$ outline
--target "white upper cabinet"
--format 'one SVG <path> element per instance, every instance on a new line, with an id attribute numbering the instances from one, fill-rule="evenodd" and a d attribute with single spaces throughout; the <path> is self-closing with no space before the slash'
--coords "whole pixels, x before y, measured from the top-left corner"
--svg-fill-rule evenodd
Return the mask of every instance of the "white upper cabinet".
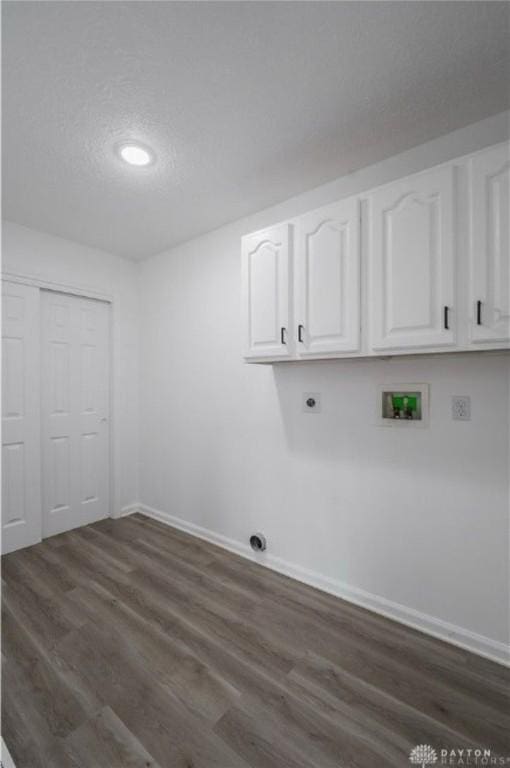
<path id="1" fill-rule="evenodd" d="M 359 202 L 357 198 L 351 198 L 303 215 L 297 220 L 296 231 L 295 314 L 296 352 L 299 357 L 357 352 L 360 348 L 360 229 Z"/>
<path id="2" fill-rule="evenodd" d="M 510 348 L 510 143 L 500 144 L 304 214 L 290 221 L 243 238 L 243 310 L 245 314 L 245 358 L 253 362 L 497 349 Z"/>
<path id="3" fill-rule="evenodd" d="M 398 181 L 375 191 L 370 200 L 369 282 L 370 347 L 373 352 L 385 350 L 406 351 L 441 347 L 455 344 L 455 321 L 456 315 L 454 303 L 455 262 L 454 201 L 453 165 L 448 165 Z"/>
<path id="4" fill-rule="evenodd" d="M 503 144 L 476 155 L 471 160 L 471 241 L 469 330 L 471 342 L 504 342 L 510 339 L 510 145 Z"/>
<path id="5" fill-rule="evenodd" d="M 283 224 L 244 237 L 242 249 L 242 297 L 245 329 L 244 356 L 249 359 L 285 359 L 292 353 L 293 345 L 290 325 L 291 229 L 290 224 Z"/>

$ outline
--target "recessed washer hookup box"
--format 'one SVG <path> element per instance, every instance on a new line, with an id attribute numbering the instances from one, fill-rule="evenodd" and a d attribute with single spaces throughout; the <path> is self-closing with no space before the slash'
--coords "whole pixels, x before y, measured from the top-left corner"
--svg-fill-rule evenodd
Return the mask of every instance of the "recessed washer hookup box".
<path id="1" fill-rule="evenodd" d="M 422 427 L 428 425 L 428 409 L 429 401 L 428 392 L 429 388 L 427 384 L 411 384 L 380 384 L 378 396 L 378 411 L 377 416 L 379 424 L 385 426 L 400 426 L 404 427 L 415 426 Z"/>

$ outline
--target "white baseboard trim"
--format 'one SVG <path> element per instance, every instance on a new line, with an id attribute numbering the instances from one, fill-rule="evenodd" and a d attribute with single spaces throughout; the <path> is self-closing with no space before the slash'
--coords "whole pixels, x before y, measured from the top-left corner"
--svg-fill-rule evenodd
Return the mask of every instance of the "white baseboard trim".
<path id="1" fill-rule="evenodd" d="M 138 503 L 133 503 L 124 507 L 120 511 L 119 518 L 121 518 L 141 511 L 141 505 Z"/>
<path id="2" fill-rule="evenodd" d="M 302 567 L 267 553 L 255 554 L 248 545 L 144 504 L 137 504 L 133 510 L 180 530 L 217 545 L 266 567 L 350 602 L 425 633 L 506 666 L 510 666 L 510 647 L 500 642 L 403 605 Z"/>

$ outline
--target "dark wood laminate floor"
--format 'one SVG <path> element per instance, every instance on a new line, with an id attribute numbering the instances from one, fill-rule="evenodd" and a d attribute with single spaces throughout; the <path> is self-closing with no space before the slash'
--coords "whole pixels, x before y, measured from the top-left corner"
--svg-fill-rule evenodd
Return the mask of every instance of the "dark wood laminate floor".
<path id="1" fill-rule="evenodd" d="M 218 548 L 139 515 L 117 521 L 108 520 L 56 537 L 3 558 L 3 735 L 19 768 L 379 768 L 408 765 L 410 748 L 425 743 L 437 748 L 486 747 L 495 755 L 510 755 L 510 670 L 436 640 L 262 568 Z"/>

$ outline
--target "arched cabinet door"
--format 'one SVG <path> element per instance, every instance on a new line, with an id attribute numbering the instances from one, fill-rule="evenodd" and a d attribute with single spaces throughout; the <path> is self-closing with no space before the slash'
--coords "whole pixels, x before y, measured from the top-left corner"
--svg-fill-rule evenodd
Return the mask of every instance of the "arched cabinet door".
<path id="1" fill-rule="evenodd" d="M 469 329 L 470 341 L 478 345 L 482 342 L 510 342 L 510 145 L 505 143 L 478 154 L 471 159 L 471 212 L 470 216 L 471 230 L 470 291 Z"/>
<path id="2" fill-rule="evenodd" d="M 296 307 L 295 318 L 296 350 L 299 357 L 348 353 L 356 353 L 360 348 L 360 224 L 359 203 L 356 198 L 350 198 L 303 215 L 298 220 L 296 228 L 296 276 L 295 285 Z"/>
<path id="3" fill-rule="evenodd" d="M 370 315 L 370 349 L 375 352 L 386 350 L 407 351 L 450 346 L 456 343 L 455 268 L 454 198 L 454 167 L 449 165 L 409 177 L 376 190 L 370 197 L 369 290 L 368 311 Z"/>
<path id="4" fill-rule="evenodd" d="M 242 244 L 242 302 L 244 317 L 244 355 L 245 359 L 270 360 L 286 359 L 292 354 L 293 346 L 290 324 L 291 232 L 290 224 L 283 224 L 266 229 L 244 237 Z"/>

